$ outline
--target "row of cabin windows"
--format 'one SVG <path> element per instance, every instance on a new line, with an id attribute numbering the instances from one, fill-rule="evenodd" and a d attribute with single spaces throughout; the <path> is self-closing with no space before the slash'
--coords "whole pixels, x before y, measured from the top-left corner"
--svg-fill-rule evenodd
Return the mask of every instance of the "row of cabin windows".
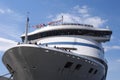
<path id="1" fill-rule="evenodd" d="M 53 36 L 64 35 L 83 35 L 90 36 L 103 37 L 110 37 L 108 36 L 112 33 L 109 31 L 99 31 L 85 30 L 72 29 L 69 29 L 65 30 L 60 30 L 48 31 L 40 33 L 39 33 L 32 35 L 28 36 L 28 40 L 33 40 L 45 37 Z M 24 37 L 21 38 L 24 40 Z"/>
<path id="2" fill-rule="evenodd" d="M 73 23 L 64 23 L 61 25 L 77 25 L 87 27 L 93 27 L 93 25 L 85 24 L 81 24 L 77 23 L 79 24 Z"/>
<path id="3" fill-rule="evenodd" d="M 88 74 L 89 73 L 97 74 L 98 70 L 93 68 L 91 68 L 88 70 Z M 73 64 L 73 62 L 67 62 L 64 67 L 65 68 L 71 68 Z M 82 66 L 81 64 L 78 64 L 75 66 L 75 70 L 79 70 Z"/>

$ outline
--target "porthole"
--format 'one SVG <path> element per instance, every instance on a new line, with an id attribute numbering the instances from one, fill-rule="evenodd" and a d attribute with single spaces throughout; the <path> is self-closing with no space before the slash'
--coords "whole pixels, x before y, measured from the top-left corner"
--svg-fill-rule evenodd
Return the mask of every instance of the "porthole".
<path id="1" fill-rule="evenodd" d="M 88 72 L 91 73 L 93 72 L 93 68 L 90 68 Z"/>
<path id="2" fill-rule="evenodd" d="M 71 67 L 73 63 L 71 62 L 67 62 L 64 67 L 65 68 L 70 68 Z"/>
<path id="3" fill-rule="evenodd" d="M 96 70 L 95 69 L 94 74 L 97 74 L 98 70 Z"/>
<path id="4" fill-rule="evenodd" d="M 83 66 L 81 64 L 77 64 L 75 68 L 77 70 L 78 70 Z"/>

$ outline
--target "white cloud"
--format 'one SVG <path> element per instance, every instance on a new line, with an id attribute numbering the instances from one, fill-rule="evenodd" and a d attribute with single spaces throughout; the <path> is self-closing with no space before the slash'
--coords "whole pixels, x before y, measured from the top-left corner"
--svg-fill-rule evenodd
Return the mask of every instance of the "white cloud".
<path id="1" fill-rule="evenodd" d="M 116 45 L 112 45 L 114 46 L 104 46 L 105 50 L 105 51 L 116 50 L 120 50 L 120 46 Z"/>
<path id="2" fill-rule="evenodd" d="M 2 9 L 0 9 L 0 14 L 4 14 L 6 12 Z"/>
<path id="3" fill-rule="evenodd" d="M 48 18 L 53 18 L 53 15 L 49 15 L 49 16 L 46 17 Z"/>
<path id="4" fill-rule="evenodd" d="M 82 23 L 86 23 L 94 25 L 96 27 L 102 26 L 106 21 L 107 20 L 102 20 L 100 17 L 96 16 L 94 17 L 89 17 L 83 20 L 85 21 Z"/>
<path id="5" fill-rule="evenodd" d="M 9 13 L 14 13 L 14 11 L 10 9 L 7 9 L 6 12 Z"/>
<path id="6" fill-rule="evenodd" d="M 89 8 L 85 5 L 81 7 L 77 5 L 78 6 L 76 6 L 72 9 L 70 13 L 61 13 L 56 16 L 53 20 L 56 20 L 61 19 L 61 16 L 65 17 L 64 18 L 64 22 L 69 22 L 72 23 L 70 22 L 75 23 L 80 23 L 94 25 L 92 26 L 98 27 L 102 26 L 107 20 L 105 20 L 98 16 L 91 16 L 91 14 L 89 12 Z"/>
<path id="7" fill-rule="evenodd" d="M 108 68 L 109 66 L 108 70 L 108 73 L 118 73 L 120 70 L 120 59 L 116 60 L 113 59 L 108 62 Z"/>
<path id="8" fill-rule="evenodd" d="M 88 7 L 85 5 L 81 7 L 77 5 L 77 7 L 76 5 L 73 9 L 77 11 L 79 13 L 84 17 L 87 17 L 90 16 L 88 11 Z M 88 16 L 86 16 L 86 15 L 87 15 Z"/>
<path id="9" fill-rule="evenodd" d="M 0 8 L 0 14 L 5 14 L 14 13 L 14 11 L 8 8 L 2 9 L 4 8 Z"/>
<path id="10" fill-rule="evenodd" d="M 57 15 L 55 19 L 52 20 L 57 20 L 61 19 L 62 15 L 64 18 L 64 22 L 67 22 L 65 23 L 70 22 L 74 22 L 78 23 L 81 22 L 81 18 L 76 16 L 69 13 L 61 13 Z"/>
<path id="11" fill-rule="evenodd" d="M 15 41 L 3 38 L 0 37 L 0 51 L 4 51 L 16 45 L 18 43 L 16 42 Z"/>
<path id="12" fill-rule="evenodd" d="M 116 61 L 120 63 L 120 59 L 116 60 Z"/>
<path id="13" fill-rule="evenodd" d="M 19 22 L 24 20 L 22 20 L 25 17 L 23 15 L 19 14 L 19 13 L 9 8 L 0 8 L 0 21 L 2 21 L 2 22 L 4 21 L 5 22 L 11 21 L 12 22 L 13 21 L 13 22 L 19 21 Z M 14 21 L 13 20 L 14 20 Z"/>
<path id="14" fill-rule="evenodd" d="M 24 23 L 23 21 L 25 20 L 25 18 L 24 20 L 25 16 L 9 8 L 0 8 L 0 37 L 2 37 L 12 39 L 19 40 L 20 34 L 22 34 L 21 30 L 23 30 L 24 26 L 23 22 Z"/>

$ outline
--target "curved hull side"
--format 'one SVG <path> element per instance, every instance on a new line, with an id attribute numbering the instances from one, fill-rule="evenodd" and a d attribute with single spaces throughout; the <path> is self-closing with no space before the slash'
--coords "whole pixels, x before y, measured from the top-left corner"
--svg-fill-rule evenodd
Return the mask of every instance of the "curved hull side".
<path id="1" fill-rule="evenodd" d="M 18 80 L 105 80 L 105 67 L 104 65 L 93 62 L 90 60 L 82 57 L 78 57 L 67 53 L 64 53 L 60 51 L 52 50 L 44 48 L 38 47 L 18 46 L 20 47 L 15 47 L 9 50 L 4 54 L 3 59 L 4 64 L 5 64 L 9 71 L 13 72 L 14 70 L 13 79 Z"/>

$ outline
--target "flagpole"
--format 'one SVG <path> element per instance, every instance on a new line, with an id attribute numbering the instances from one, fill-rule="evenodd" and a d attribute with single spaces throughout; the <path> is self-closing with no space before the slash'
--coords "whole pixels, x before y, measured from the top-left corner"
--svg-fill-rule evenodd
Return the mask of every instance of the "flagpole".
<path id="1" fill-rule="evenodd" d="M 29 19 L 28 15 L 27 16 L 26 24 L 25 35 L 25 39 L 24 43 L 27 44 L 28 40 L 28 31 Z M 26 13 L 28 14 L 30 13 Z"/>

